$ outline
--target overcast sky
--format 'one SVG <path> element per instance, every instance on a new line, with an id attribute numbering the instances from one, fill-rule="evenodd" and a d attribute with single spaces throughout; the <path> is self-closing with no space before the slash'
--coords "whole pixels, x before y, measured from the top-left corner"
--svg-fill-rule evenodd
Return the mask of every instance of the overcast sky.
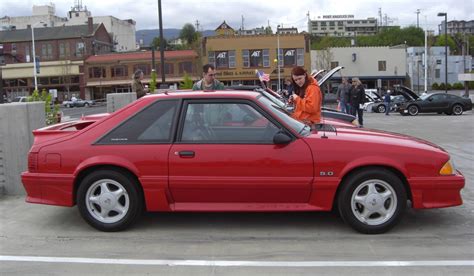
<path id="1" fill-rule="evenodd" d="M 277 25 L 281 24 L 285 27 L 297 27 L 300 31 L 307 30 L 307 13 L 309 12 L 311 20 L 323 15 L 354 15 L 356 19 L 364 19 L 368 17 L 374 17 L 379 19 L 379 8 L 381 8 L 382 16 L 386 16 L 394 22 L 389 25 L 399 25 L 403 27 L 417 24 L 416 10 L 420 8 L 419 21 L 421 26 L 426 25 L 429 29 L 436 30 L 442 18 L 437 16 L 437 12 L 448 12 L 448 20 L 474 20 L 474 0 L 393 0 L 389 1 L 371 0 L 339 0 L 335 1 L 301 0 L 294 1 L 284 0 L 251 1 L 245 0 L 234 1 L 230 0 L 219 1 L 201 0 L 162 0 L 163 22 L 163 28 L 181 28 L 186 23 L 195 24 L 198 19 L 201 29 L 208 30 L 213 30 L 225 20 L 233 29 L 240 29 L 243 15 L 244 19 L 244 27 L 248 29 L 269 25 L 275 30 Z M 0 11 L 0 17 L 7 16 L 27 16 L 32 14 L 32 6 L 51 2 L 55 3 L 57 16 L 66 17 L 67 12 L 78 1 L 96 16 L 112 15 L 120 19 L 133 19 L 137 22 L 136 30 L 158 28 L 158 0 L 105 0 L 101 1 L 81 0 L 31 1 L 1 0 Z"/>

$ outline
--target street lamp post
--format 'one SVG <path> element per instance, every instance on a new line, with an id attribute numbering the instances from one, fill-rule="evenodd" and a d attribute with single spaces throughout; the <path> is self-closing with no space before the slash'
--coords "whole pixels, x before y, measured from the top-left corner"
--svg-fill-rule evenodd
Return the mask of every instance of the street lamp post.
<path id="1" fill-rule="evenodd" d="M 447 88 L 448 82 L 448 56 L 447 49 L 448 45 L 447 30 L 447 13 L 445 12 L 441 12 L 436 15 L 438 16 L 444 16 L 444 21 L 445 27 L 444 25 L 445 33 L 445 93 L 449 92 L 448 91 L 448 86 Z"/>
<path id="2" fill-rule="evenodd" d="M 37 80 L 37 75 L 36 60 L 36 56 L 35 51 L 36 53 L 35 46 L 34 28 L 34 24 L 31 25 L 32 37 L 32 49 L 33 59 L 34 75 L 34 79 L 35 91 L 39 90 L 38 89 Z"/>
<path id="3" fill-rule="evenodd" d="M 35 88 L 36 92 L 38 90 L 37 79 L 37 68 L 36 53 L 35 44 L 34 29 L 35 25 L 40 24 L 44 24 L 44 22 L 38 22 L 36 23 L 31 25 L 32 37 L 32 50 L 33 58 L 34 76 L 34 80 Z"/>
<path id="4" fill-rule="evenodd" d="M 280 85 L 281 81 L 280 76 L 280 48 L 279 31 L 280 25 L 278 25 L 277 28 L 277 61 L 278 79 L 277 90 L 280 91 L 281 89 Z"/>

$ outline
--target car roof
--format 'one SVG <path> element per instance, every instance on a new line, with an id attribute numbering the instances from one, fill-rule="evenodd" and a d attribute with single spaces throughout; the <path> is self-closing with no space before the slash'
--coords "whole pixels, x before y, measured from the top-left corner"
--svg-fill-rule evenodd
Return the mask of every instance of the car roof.
<path id="1" fill-rule="evenodd" d="M 168 90 L 161 93 L 147 95 L 143 98 L 168 98 L 166 97 L 173 98 L 213 98 L 217 97 L 228 98 L 255 98 L 262 93 L 254 91 L 248 90 L 208 90 L 199 90 L 195 91 L 189 90 Z"/>

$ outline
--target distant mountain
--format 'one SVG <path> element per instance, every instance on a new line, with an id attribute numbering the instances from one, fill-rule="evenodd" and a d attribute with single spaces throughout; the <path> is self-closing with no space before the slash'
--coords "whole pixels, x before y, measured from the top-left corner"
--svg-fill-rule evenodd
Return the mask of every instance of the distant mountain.
<path id="1" fill-rule="evenodd" d="M 159 30 L 157 29 L 153 29 L 149 30 L 137 30 L 136 32 L 136 36 L 137 44 L 141 40 L 143 40 L 143 45 L 148 46 L 152 41 L 154 37 L 159 37 Z M 179 37 L 179 36 L 181 29 L 163 29 L 163 35 L 166 40 L 167 40 Z M 214 36 L 215 32 L 211 30 L 207 30 L 203 32 L 204 37 L 210 36 Z"/>

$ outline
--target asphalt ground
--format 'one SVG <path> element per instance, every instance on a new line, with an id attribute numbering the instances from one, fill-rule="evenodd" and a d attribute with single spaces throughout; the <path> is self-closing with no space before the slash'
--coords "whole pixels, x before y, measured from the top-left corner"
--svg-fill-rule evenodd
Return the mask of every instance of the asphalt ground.
<path id="1" fill-rule="evenodd" d="M 338 216 L 330 212 L 284 213 L 148 213 L 131 229 L 117 233 L 102 233 L 88 226 L 81 218 L 76 207 L 68 208 L 24 203 L 24 197 L 3 196 L 0 200 L 0 275 L 236 275 L 414 275 L 474 275 L 474 114 L 470 111 L 461 116 L 451 116 L 430 114 L 413 117 L 403 117 L 398 114 L 386 115 L 373 113 L 365 113 L 365 128 L 374 128 L 408 134 L 434 142 L 449 151 L 453 159 L 466 178 L 466 186 L 462 192 L 464 205 L 444 209 L 422 210 L 408 209 L 400 223 L 388 233 L 380 235 L 363 235 L 355 232 L 342 222 Z"/>

